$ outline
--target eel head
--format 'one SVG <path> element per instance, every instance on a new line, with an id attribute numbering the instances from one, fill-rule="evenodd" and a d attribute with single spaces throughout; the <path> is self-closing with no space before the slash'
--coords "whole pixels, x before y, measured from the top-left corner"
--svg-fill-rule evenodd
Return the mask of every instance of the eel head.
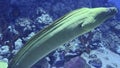
<path id="1" fill-rule="evenodd" d="M 113 16 L 118 12 L 116 8 L 114 7 L 109 7 L 107 8 L 102 7 L 98 8 L 89 8 L 89 10 L 85 15 L 86 17 L 84 21 L 81 25 L 84 30 L 89 31 L 94 28 L 96 27 L 109 18 Z"/>

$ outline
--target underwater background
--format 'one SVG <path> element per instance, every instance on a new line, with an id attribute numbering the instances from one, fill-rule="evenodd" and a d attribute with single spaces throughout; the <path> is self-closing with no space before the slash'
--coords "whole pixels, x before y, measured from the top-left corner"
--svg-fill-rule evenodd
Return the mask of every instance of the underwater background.
<path id="1" fill-rule="evenodd" d="M 9 63 L 9 59 L 10 61 L 15 55 L 24 45 L 27 41 L 39 31 L 46 27 L 47 26 L 51 23 L 65 14 L 73 10 L 84 7 L 94 8 L 95 7 L 117 7 L 119 11 L 120 9 L 120 0 L 0 0 L 0 61 L 3 61 Z M 72 40 L 65 44 L 61 46 L 41 60 L 32 67 L 30 68 L 86 68 L 85 66 L 89 66 L 88 68 L 120 68 L 120 12 L 119 12 L 113 17 L 106 21 L 98 27 L 88 33 L 85 34 L 73 40 Z"/>

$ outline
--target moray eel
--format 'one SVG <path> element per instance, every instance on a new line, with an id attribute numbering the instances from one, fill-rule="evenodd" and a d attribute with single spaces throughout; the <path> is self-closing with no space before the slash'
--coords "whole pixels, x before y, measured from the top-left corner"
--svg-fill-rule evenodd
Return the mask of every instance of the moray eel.
<path id="1" fill-rule="evenodd" d="M 99 25 L 107 19 L 115 15 L 117 11 L 118 10 L 114 7 L 104 8 L 105 7 L 101 7 L 97 8 L 83 8 L 75 10 L 67 14 L 60 18 L 50 25 L 41 31 L 39 32 L 28 41 L 22 49 L 18 52 L 14 58 L 10 61 L 9 66 L 8 68 L 29 68 L 33 65 L 38 61 L 44 57 L 57 48 L 61 45 L 62 45 L 68 41 L 69 41 L 88 32 L 93 29 Z"/>

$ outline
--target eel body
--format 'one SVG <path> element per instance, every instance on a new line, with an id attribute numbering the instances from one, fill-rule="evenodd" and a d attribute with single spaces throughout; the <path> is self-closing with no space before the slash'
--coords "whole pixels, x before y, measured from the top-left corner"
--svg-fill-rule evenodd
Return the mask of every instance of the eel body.
<path id="1" fill-rule="evenodd" d="M 41 31 L 39 32 L 28 41 L 25 45 L 16 55 L 10 62 L 8 68 L 29 68 L 33 65 L 38 61 L 47 55 L 61 45 L 67 42 L 68 41 L 73 39 L 93 29 L 103 22 L 107 19 L 113 16 L 117 11 L 117 9 L 113 7 L 106 8 L 102 7 L 98 8 L 83 8 L 75 10 L 65 15 L 57 20 L 47 27 Z"/>

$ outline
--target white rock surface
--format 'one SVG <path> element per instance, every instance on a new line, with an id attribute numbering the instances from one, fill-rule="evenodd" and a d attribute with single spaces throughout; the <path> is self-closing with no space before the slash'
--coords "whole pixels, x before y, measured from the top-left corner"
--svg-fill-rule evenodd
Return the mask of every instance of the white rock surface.
<path id="1" fill-rule="evenodd" d="M 114 27 L 119 30 L 120 30 L 120 24 L 118 24 Z"/>
<path id="2" fill-rule="evenodd" d="M 107 68 L 108 65 L 114 68 L 120 68 L 120 55 L 114 53 L 108 49 L 104 48 L 99 48 L 101 49 L 91 51 L 90 54 L 83 53 L 81 56 L 82 57 L 88 62 L 90 60 L 94 58 L 89 58 L 89 55 L 93 54 L 97 55 L 97 59 L 98 57 L 102 62 L 102 67 L 100 68 Z M 94 67 L 90 65 L 91 67 L 92 68 L 96 68 Z"/>
<path id="3" fill-rule="evenodd" d="M 51 17 L 47 14 L 43 14 L 37 18 L 36 21 L 40 23 L 43 23 L 48 24 L 53 21 Z"/>
<path id="4" fill-rule="evenodd" d="M 16 55 L 17 53 L 20 49 L 18 50 L 12 50 L 12 54 Z"/>
<path id="5" fill-rule="evenodd" d="M 10 31 L 11 32 L 16 33 L 14 34 L 19 34 L 18 30 L 17 32 L 14 26 L 8 26 L 8 28 Z"/>
<path id="6" fill-rule="evenodd" d="M 28 25 L 30 25 L 31 22 L 30 19 L 26 18 L 19 18 L 16 20 L 16 24 L 24 27 Z"/>
<path id="7" fill-rule="evenodd" d="M 32 32 L 27 36 L 29 37 L 23 38 L 26 42 L 27 41 L 36 34 L 33 32 Z"/>
<path id="8" fill-rule="evenodd" d="M 22 41 L 19 37 L 15 42 L 15 48 L 16 50 L 20 49 L 23 45 Z"/>
<path id="9" fill-rule="evenodd" d="M 4 47 L 3 45 L 0 49 L 0 55 L 4 55 L 9 53 L 9 46 L 5 45 Z"/>

